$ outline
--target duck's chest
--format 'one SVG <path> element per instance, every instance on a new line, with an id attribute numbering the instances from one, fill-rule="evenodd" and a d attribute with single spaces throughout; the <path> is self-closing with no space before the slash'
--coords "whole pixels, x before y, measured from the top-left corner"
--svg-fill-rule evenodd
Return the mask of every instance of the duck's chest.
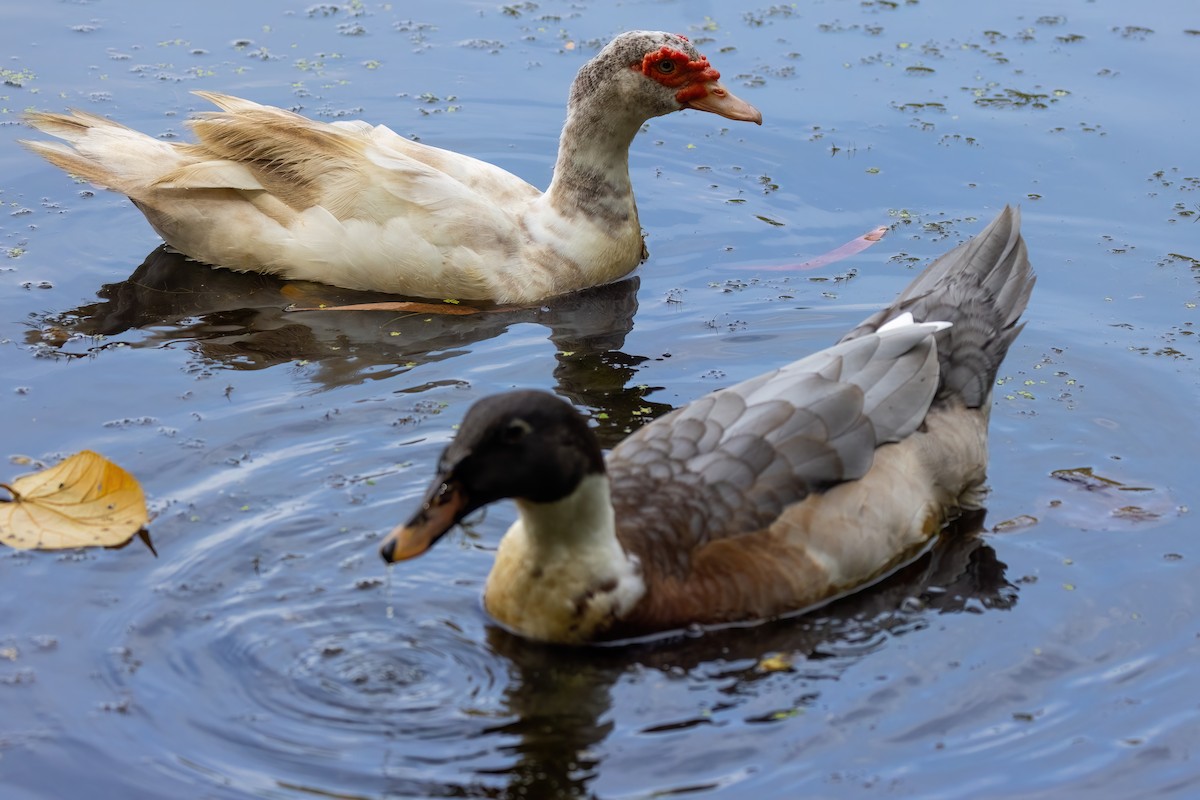
<path id="1" fill-rule="evenodd" d="M 541 276 L 549 285 L 545 287 L 544 296 L 566 293 L 615 281 L 633 271 L 646 258 L 641 228 L 631 197 L 627 214 L 612 214 L 598 217 L 582 213 L 563 214 L 545 203 L 535 206 L 522 223 L 526 246 L 518 259 L 521 273 L 526 281 L 532 281 L 534 276 Z"/>
<path id="2" fill-rule="evenodd" d="M 507 628 L 527 638 L 560 643 L 577 643 L 593 641 L 631 610 L 645 593 L 638 562 L 627 556 L 617 544 L 579 548 L 541 548 L 534 546 L 517 523 L 502 540 L 485 588 L 484 605 L 488 613 Z"/>

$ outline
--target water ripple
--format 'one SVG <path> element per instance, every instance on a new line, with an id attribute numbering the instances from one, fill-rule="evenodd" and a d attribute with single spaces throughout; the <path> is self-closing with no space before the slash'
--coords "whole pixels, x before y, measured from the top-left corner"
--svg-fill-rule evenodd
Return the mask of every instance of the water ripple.
<path id="1" fill-rule="evenodd" d="M 227 780 L 242 786 L 290 784 L 316 786 L 332 765 L 353 783 L 419 779 L 418 763 L 479 760 L 494 767 L 496 739 L 485 747 L 461 745 L 509 718 L 503 700 L 507 664 L 480 644 L 483 619 L 460 611 L 471 608 L 478 589 L 471 580 L 439 591 L 455 596 L 434 598 L 424 581 L 440 582 L 436 576 L 409 573 L 398 588 L 374 579 L 383 569 L 363 555 L 372 551 L 371 536 L 329 536 L 327 523 L 314 516 L 290 525 L 286 535 L 263 536 L 262 517 L 275 513 L 266 507 L 239 520 L 243 535 L 197 539 L 156 572 L 154 590 L 129 598 L 96 634 L 115 643 L 101 678 L 112 695 L 159 733 L 152 742 L 142 742 L 142 755 L 190 782 L 217 783 Z M 251 752 L 257 778 L 241 775 Z M 459 609 L 452 615 L 440 607 L 444 602 Z M 342 790 L 344 786 L 320 785 L 321 790 Z"/>

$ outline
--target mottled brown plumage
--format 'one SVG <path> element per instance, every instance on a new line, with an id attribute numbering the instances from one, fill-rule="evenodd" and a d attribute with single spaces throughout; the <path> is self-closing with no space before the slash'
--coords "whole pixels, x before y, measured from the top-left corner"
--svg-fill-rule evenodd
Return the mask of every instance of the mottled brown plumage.
<path id="1" fill-rule="evenodd" d="M 387 561 L 419 555 L 469 511 L 504 497 L 515 497 L 521 514 L 502 541 L 485 592 L 485 607 L 498 621 L 529 638 L 568 643 L 635 636 L 685 627 L 767 618 L 801 610 L 871 582 L 919 553 L 958 510 L 978 507 L 987 464 L 987 429 L 992 387 L 1034 283 L 1015 209 L 1005 209 L 979 236 L 935 261 L 892 305 L 865 321 L 836 345 L 792 364 L 698 399 L 635 432 L 602 460 L 595 438 L 572 407 L 543 392 L 518 392 L 486 398 L 473 407 L 443 458 L 425 504 L 413 520 L 392 532 L 382 550 Z"/>
<path id="2" fill-rule="evenodd" d="M 734 119 L 761 122 L 757 110 L 727 92 L 710 66 L 685 38 L 666 33 L 637 31 L 620 35 L 581 68 L 572 87 L 553 180 L 545 193 L 494 165 L 399 137 L 386 127 L 357 122 L 320 123 L 291 112 L 218 93 L 196 92 L 220 108 L 191 120 L 195 143 L 164 142 L 86 112 L 27 114 L 29 124 L 66 142 L 27 141 L 27 146 L 67 172 L 129 196 L 169 245 L 194 259 L 217 266 L 413 296 L 529 302 L 613 281 L 633 271 L 645 255 L 628 169 L 628 149 L 637 131 L 650 118 L 687 108 L 709 111 Z"/>

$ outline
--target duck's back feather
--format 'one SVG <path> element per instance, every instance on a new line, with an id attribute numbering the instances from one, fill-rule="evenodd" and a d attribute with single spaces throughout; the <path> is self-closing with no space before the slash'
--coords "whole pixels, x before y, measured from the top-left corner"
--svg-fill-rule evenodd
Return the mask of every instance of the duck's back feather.
<path id="1" fill-rule="evenodd" d="M 470 157 L 415 142 L 398 135 L 385 126 L 362 123 L 321 123 L 291 112 L 216 93 L 198 93 L 224 110 L 200 114 L 190 124 L 199 142 L 183 146 L 195 162 L 217 160 L 238 163 L 255 176 L 262 185 L 293 208 L 300 210 L 320 204 L 338 219 L 381 219 L 381 207 L 399 202 L 410 205 L 453 206 L 464 202 L 497 206 L 527 202 L 541 195 L 535 187 L 498 167 Z M 173 176 L 165 176 L 162 183 L 173 182 Z"/>
<path id="2" fill-rule="evenodd" d="M 877 446 L 909 436 L 923 420 L 937 384 L 935 325 L 910 325 L 858 337 L 780 369 L 705 397 L 650 424 L 621 443 L 608 457 L 619 526 L 638 532 L 630 540 L 644 543 L 645 560 L 666 559 L 654 568 L 677 575 L 687 574 L 696 549 L 714 540 L 746 534 L 769 526 L 788 506 L 832 485 L 861 478 L 871 467 Z"/>

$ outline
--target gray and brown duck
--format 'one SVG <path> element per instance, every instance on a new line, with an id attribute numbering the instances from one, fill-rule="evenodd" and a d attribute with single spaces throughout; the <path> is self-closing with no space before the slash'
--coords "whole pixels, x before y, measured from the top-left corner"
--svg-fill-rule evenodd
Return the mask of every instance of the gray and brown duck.
<path id="1" fill-rule="evenodd" d="M 958 511 L 979 507 L 988 459 L 988 420 L 997 370 L 1016 335 L 1035 281 L 1014 209 L 1006 208 L 979 235 L 935 260 L 888 306 L 852 330 L 836 345 L 763 375 L 709 394 L 654 421 L 622 441 L 606 458 L 584 418 L 564 401 L 540 391 L 520 391 L 483 398 L 467 412 L 456 438 L 445 450 L 425 500 L 410 521 L 388 534 L 381 551 L 388 562 L 419 556 L 471 511 L 504 498 L 514 498 L 520 516 L 501 541 L 484 593 L 484 608 L 502 625 L 526 638 L 566 644 L 621 639 L 683 628 L 770 618 L 811 607 L 874 581 L 919 554 Z"/>

